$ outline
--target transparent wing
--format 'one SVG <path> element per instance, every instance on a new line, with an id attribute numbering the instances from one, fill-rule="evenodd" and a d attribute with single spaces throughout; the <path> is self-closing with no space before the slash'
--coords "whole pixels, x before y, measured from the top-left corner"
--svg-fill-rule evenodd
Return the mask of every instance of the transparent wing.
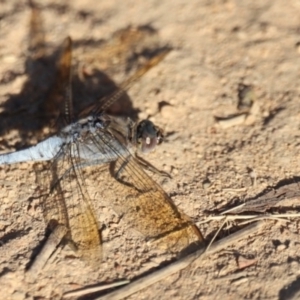
<path id="1" fill-rule="evenodd" d="M 151 59 L 143 66 L 139 69 L 131 76 L 126 80 L 120 84 L 119 88 L 116 91 L 109 95 L 100 99 L 97 104 L 92 105 L 83 110 L 80 114 L 81 118 L 92 113 L 97 114 L 105 111 L 115 102 L 122 97 L 123 94 L 137 81 L 148 71 L 157 64 L 164 59 L 167 54 L 172 50 L 168 49 L 163 49 L 161 52 Z"/>
<path id="2" fill-rule="evenodd" d="M 99 101 L 98 106 L 96 110 L 96 112 L 106 111 L 116 100 L 118 100 L 124 91 L 128 90 L 134 83 L 138 80 L 149 70 L 156 65 L 165 58 L 165 56 L 172 50 L 168 49 L 164 49 L 163 51 L 148 61 L 144 66 L 139 69 L 130 77 L 126 80 L 120 85 L 120 89 L 118 90 L 113 94 L 108 97 L 105 97 Z"/>
<path id="3" fill-rule="evenodd" d="M 157 183 L 148 176 L 128 150 L 122 141 L 119 141 L 118 136 L 111 137 L 111 134 L 106 131 L 93 137 L 90 142 L 96 143 L 100 150 L 105 145 L 118 159 L 114 162 L 110 164 L 110 171 L 101 175 L 105 177 L 105 187 L 95 182 L 95 186 L 99 187 L 99 193 L 104 199 L 108 199 L 116 211 L 122 215 L 122 219 L 131 227 L 139 231 L 147 238 L 156 240 L 159 244 L 172 251 L 180 251 L 193 242 L 204 242 L 203 238 L 200 232 L 187 215 L 179 211 L 171 199 Z M 99 179 L 100 175 L 95 177 Z M 110 132 L 114 131 L 110 128 Z"/>
<path id="4" fill-rule="evenodd" d="M 82 170 L 73 166 L 80 165 L 80 159 L 70 156 L 71 147 L 76 147 L 72 151 L 76 153 L 77 149 L 76 144 L 70 144 L 61 149 L 61 156 L 57 157 L 54 162 L 43 165 L 43 170 L 39 170 L 39 185 L 42 189 L 44 195 L 41 199 L 41 203 L 45 221 L 51 231 L 58 225 L 63 226 L 68 229 L 65 238 L 70 245 L 76 250 L 78 255 L 82 258 L 89 261 L 94 261 L 101 258 L 101 240 L 95 213 L 92 202 L 89 195 Z"/>
<path id="5" fill-rule="evenodd" d="M 73 110 L 71 82 L 72 52 L 72 41 L 70 37 L 67 37 L 62 46 L 61 54 L 57 64 L 57 72 L 55 81 L 46 101 L 43 110 L 48 114 L 52 114 L 47 117 L 55 121 L 58 128 L 70 123 L 74 121 Z M 124 95 L 127 90 L 147 72 L 165 58 L 165 56 L 172 50 L 168 48 L 165 48 L 134 73 L 134 74 L 122 83 L 116 91 L 109 95 L 100 99 L 97 103 L 88 107 L 81 112 L 79 117 L 84 117 L 90 114 L 97 114 L 105 111 L 113 104 Z M 62 116 L 64 116 L 64 120 L 62 120 Z"/>

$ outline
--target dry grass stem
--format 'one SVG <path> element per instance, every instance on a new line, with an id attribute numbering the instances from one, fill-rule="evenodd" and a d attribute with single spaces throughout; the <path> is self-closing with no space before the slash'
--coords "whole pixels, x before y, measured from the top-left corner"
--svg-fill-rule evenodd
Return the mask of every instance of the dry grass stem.
<path id="1" fill-rule="evenodd" d="M 211 245 L 214 241 L 221 230 L 224 226 L 227 221 L 226 216 L 223 222 L 213 237 L 209 243 L 205 251 L 207 251 L 205 252 L 209 251 Z"/>
<path id="2" fill-rule="evenodd" d="M 125 298 L 163 279 L 168 276 L 181 270 L 185 268 L 200 258 L 204 259 L 207 256 L 217 252 L 238 241 L 256 232 L 261 229 L 265 222 L 263 221 L 258 221 L 232 234 L 227 237 L 220 240 L 212 244 L 208 251 L 204 252 L 203 249 L 198 250 L 190 255 L 175 262 L 164 268 L 154 272 L 146 276 L 135 281 L 130 284 L 104 296 L 97 298 L 97 300 L 116 300 Z"/>
<path id="3" fill-rule="evenodd" d="M 122 280 L 124 281 L 121 281 L 113 283 L 101 285 L 92 287 L 84 288 L 81 289 L 68 292 L 66 292 L 63 296 L 63 298 L 76 297 L 80 297 L 89 294 L 112 288 L 118 287 L 119 286 L 128 284 L 131 281 L 127 280 Z"/>
<path id="4" fill-rule="evenodd" d="M 200 224 L 206 223 L 212 221 L 221 221 L 225 219 L 228 221 L 233 220 L 252 220 L 254 221 L 264 219 L 280 220 L 284 220 L 284 218 L 299 218 L 300 214 L 298 213 L 287 213 L 283 214 L 277 214 L 257 215 L 229 215 L 211 216 L 207 217 L 204 221 L 200 222 L 197 223 Z"/>

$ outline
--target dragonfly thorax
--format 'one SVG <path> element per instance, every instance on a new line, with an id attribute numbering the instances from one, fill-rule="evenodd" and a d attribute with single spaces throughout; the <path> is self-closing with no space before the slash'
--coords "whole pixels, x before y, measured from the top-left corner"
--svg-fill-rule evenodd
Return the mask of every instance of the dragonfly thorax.
<path id="1" fill-rule="evenodd" d="M 107 128 L 108 124 L 107 120 L 104 119 L 102 115 L 97 115 L 99 116 L 89 116 L 71 124 L 65 127 L 62 131 L 62 135 L 65 136 L 67 141 L 73 143 L 74 143 L 78 140 L 83 139 L 88 135 L 90 134 L 94 134 L 99 130 L 104 130 Z"/>

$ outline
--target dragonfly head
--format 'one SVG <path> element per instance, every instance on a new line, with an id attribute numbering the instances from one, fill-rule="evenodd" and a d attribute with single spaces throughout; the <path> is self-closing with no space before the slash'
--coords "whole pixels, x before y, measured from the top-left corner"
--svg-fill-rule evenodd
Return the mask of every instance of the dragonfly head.
<path id="1" fill-rule="evenodd" d="M 148 153 L 152 151 L 158 145 L 162 143 L 163 139 L 163 133 L 161 129 L 153 124 L 151 121 L 147 120 L 142 120 L 144 121 L 139 122 L 136 129 L 136 139 L 138 147 L 143 153 Z"/>

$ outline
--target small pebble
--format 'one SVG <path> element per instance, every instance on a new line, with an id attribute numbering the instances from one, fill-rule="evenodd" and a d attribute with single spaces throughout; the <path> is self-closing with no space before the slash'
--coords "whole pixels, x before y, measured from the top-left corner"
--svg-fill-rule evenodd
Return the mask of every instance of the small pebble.
<path id="1" fill-rule="evenodd" d="M 286 245 L 282 244 L 281 244 L 277 246 L 276 250 L 278 251 L 282 251 L 286 249 Z"/>
<path id="2" fill-rule="evenodd" d="M 211 186 L 211 182 L 207 179 L 205 179 L 202 184 L 203 188 L 203 189 L 207 189 Z"/>

